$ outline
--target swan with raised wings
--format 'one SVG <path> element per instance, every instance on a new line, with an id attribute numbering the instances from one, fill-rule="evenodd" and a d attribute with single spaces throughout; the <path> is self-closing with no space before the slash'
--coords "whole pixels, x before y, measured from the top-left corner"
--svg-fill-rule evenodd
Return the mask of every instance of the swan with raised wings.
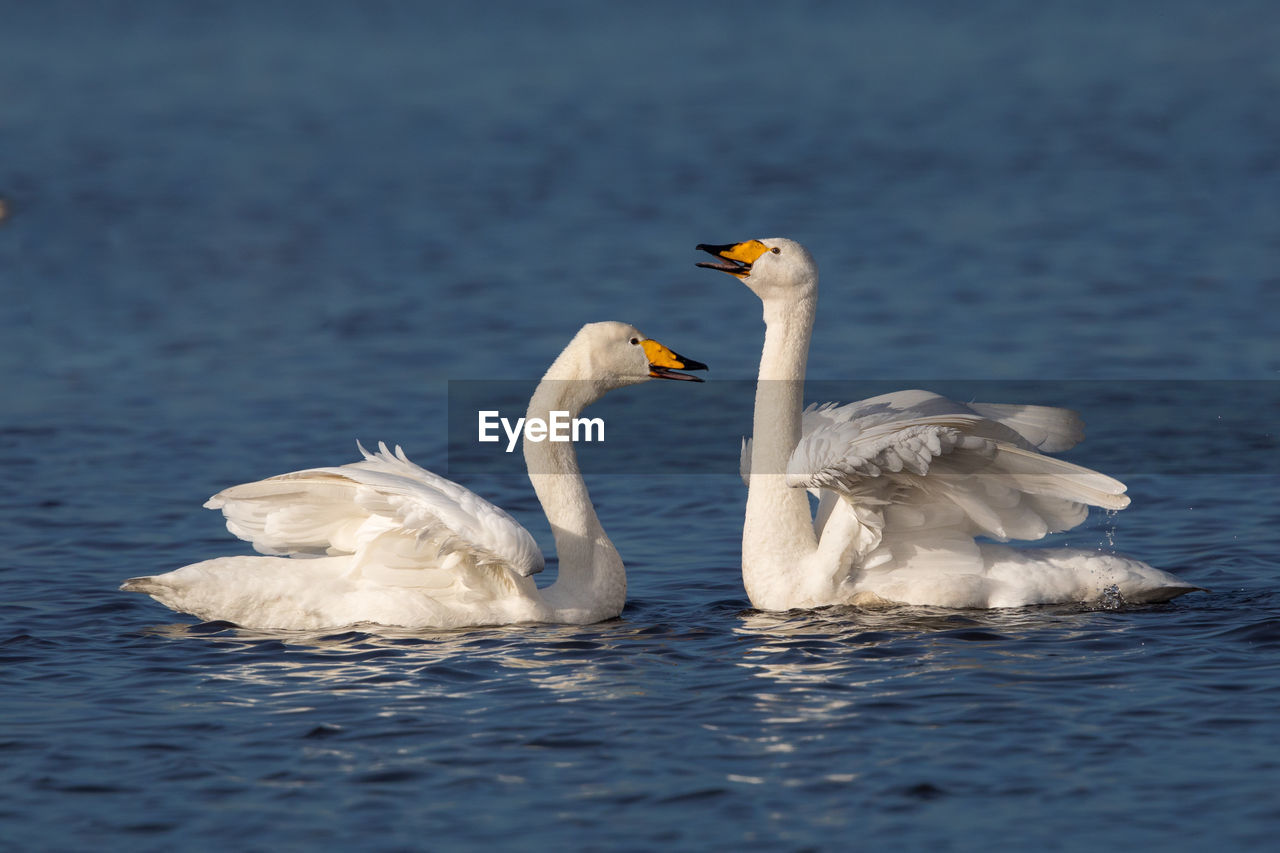
<path id="1" fill-rule="evenodd" d="M 1100 473 L 1045 455 L 1072 447 L 1084 434 L 1074 412 L 1046 406 L 958 403 L 927 391 L 900 391 L 842 406 L 830 404 L 802 409 L 805 371 L 818 291 L 817 266 L 804 246 L 789 239 L 770 238 L 723 245 L 698 245 L 717 260 L 697 264 L 736 276 L 762 300 L 766 327 L 755 402 L 752 439 L 743 447 L 743 475 L 749 484 L 742 543 L 743 582 L 753 606 L 769 611 L 843 604 L 899 604 L 983 608 L 1094 601 L 1162 602 L 1198 588 L 1145 563 L 1107 552 L 1065 548 L 1019 549 L 974 539 L 1031 540 L 1081 524 L 1091 505 L 1117 511 L 1130 503 L 1122 483 Z M 811 510 L 806 491 L 819 496 L 816 514 Z"/>
<path id="2" fill-rule="evenodd" d="M 626 580 L 622 560 L 601 526 L 580 473 L 572 442 L 531 441 L 526 433 L 524 450 L 529 476 L 553 532 L 560 565 L 555 583 L 539 589 L 531 576 L 543 569 L 544 560 L 531 534 L 504 511 L 465 488 L 413 464 L 397 446 L 394 455 L 384 446 L 355 463 L 290 473 L 226 489 L 205 504 L 225 514 L 228 529 L 267 556 L 229 556 L 196 563 L 162 575 L 129 579 L 121 589 L 145 593 L 168 607 L 207 620 L 225 620 L 247 628 L 316 630 L 366 623 L 415 628 L 443 628 L 520 623 L 589 623 L 617 617 L 625 604 Z M 703 369 L 707 366 L 679 355 L 625 323 L 608 322 L 585 325 L 548 369 L 529 402 L 527 417 L 550 421 L 550 412 L 567 412 L 571 419 L 606 392 L 653 378 L 702 381 L 681 371 Z"/>

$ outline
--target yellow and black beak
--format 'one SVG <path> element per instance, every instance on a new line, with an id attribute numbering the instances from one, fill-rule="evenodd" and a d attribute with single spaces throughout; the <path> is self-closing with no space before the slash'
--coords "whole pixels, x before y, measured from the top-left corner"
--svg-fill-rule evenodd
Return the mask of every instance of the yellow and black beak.
<path id="1" fill-rule="evenodd" d="M 723 261 L 723 263 L 699 262 L 696 266 L 719 270 L 744 279 L 750 275 L 754 263 L 770 249 L 758 240 L 750 240 L 741 243 L 721 245 L 698 244 L 695 249 L 707 252 Z"/>
<path id="2" fill-rule="evenodd" d="M 704 379 L 676 371 L 683 370 L 707 370 L 707 365 L 687 358 L 674 352 L 655 340 L 645 339 L 641 343 L 649 361 L 649 376 L 655 378 L 702 382 Z"/>

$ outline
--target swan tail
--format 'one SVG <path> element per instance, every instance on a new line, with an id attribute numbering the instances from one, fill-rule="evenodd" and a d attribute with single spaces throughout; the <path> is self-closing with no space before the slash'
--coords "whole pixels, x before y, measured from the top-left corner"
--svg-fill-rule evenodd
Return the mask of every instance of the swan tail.
<path id="1" fill-rule="evenodd" d="M 1135 604 L 1152 604 L 1165 603 L 1183 595 L 1194 592 L 1211 592 L 1208 589 L 1192 585 L 1178 583 L 1152 588 L 1139 594 L 1126 597 L 1126 601 Z"/>
<path id="2" fill-rule="evenodd" d="M 118 588 L 123 591 L 143 593 L 154 597 L 162 595 L 170 589 L 159 577 L 151 576 L 144 576 L 127 579 Z"/>

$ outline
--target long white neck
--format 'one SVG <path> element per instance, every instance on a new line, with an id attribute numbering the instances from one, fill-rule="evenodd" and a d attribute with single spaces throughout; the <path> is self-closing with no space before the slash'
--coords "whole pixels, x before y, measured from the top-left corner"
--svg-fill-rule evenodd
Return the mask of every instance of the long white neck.
<path id="1" fill-rule="evenodd" d="M 787 463 L 801 436 L 801 414 L 807 357 L 816 304 L 816 293 L 794 302 L 768 301 L 764 303 L 765 336 L 760 365 L 754 412 L 750 477 L 743 535 L 743 580 L 753 605 L 769 609 L 787 605 L 771 601 L 770 588 L 786 589 L 794 586 L 785 580 L 800 570 L 800 562 L 817 548 L 806 491 L 786 486 L 785 475 Z"/>
<path id="2" fill-rule="evenodd" d="M 542 591 L 545 602 L 556 611 L 558 621 L 584 623 L 615 617 L 623 610 L 626 594 L 626 578 L 622 560 L 601 526 L 580 471 L 573 442 L 531 441 L 525 434 L 523 448 L 529 476 L 554 536 L 559 564 L 557 581 Z M 602 393 L 591 382 L 575 379 L 557 360 L 537 388 L 528 407 L 526 419 L 540 418 L 549 423 L 553 412 L 568 412 L 567 417 L 574 418 Z"/>

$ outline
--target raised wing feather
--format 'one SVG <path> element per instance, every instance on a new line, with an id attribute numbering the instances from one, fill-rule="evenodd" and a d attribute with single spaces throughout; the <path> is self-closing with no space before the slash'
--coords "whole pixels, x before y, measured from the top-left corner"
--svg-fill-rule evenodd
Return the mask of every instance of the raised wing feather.
<path id="1" fill-rule="evenodd" d="M 297 556 L 356 553 L 378 539 L 381 551 L 399 553 L 406 568 L 426 550 L 430 557 L 466 556 L 478 564 L 502 565 L 525 577 L 542 570 L 545 561 L 532 535 L 506 512 L 462 486 L 415 465 L 397 445 L 394 455 L 382 442 L 377 454 L 360 447 L 364 460 L 342 466 L 298 471 L 227 489 L 212 497 L 204 506 L 223 511 L 232 534 L 251 542 L 260 553 Z"/>
<path id="2" fill-rule="evenodd" d="M 807 407 L 801 428 L 805 434 L 822 425 L 856 420 L 867 425 L 909 421 L 917 419 L 956 416 L 974 423 L 973 433 L 1026 449 L 1047 452 L 1061 452 L 1077 444 L 1084 437 L 1083 424 L 1077 413 L 1063 408 L 1024 404 L 960 403 L 932 392 L 914 389 L 893 392 L 844 405 L 829 403 Z"/>
<path id="3" fill-rule="evenodd" d="M 879 540 L 879 532 L 898 541 L 924 542 L 923 537 L 986 536 L 997 539 L 1034 539 L 1075 526 L 1085 519 L 1089 505 L 1119 510 L 1128 504 L 1123 483 L 1096 472 L 1040 453 L 1070 447 L 1084 435 L 1079 419 L 1073 412 L 1048 407 L 993 404 L 961 404 L 927 391 L 900 391 L 842 406 L 831 404 L 807 407 L 802 418 L 802 437 L 788 462 L 787 484 L 815 492 L 821 498 L 816 526 L 821 536 L 833 508 L 830 497 L 834 492 L 857 510 L 858 525 L 846 524 L 834 536 L 848 535 L 846 528 L 874 528 L 878 534 L 865 540 L 869 545 Z M 749 449 L 744 447 L 744 474 L 749 474 Z"/>
<path id="4" fill-rule="evenodd" d="M 895 424 L 902 426 L 921 419 L 930 419 L 939 426 L 947 416 L 964 421 L 966 432 L 1017 447 L 1045 452 L 1058 452 L 1071 448 L 1083 438 L 1083 425 L 1076 412 L 1060 408 L 1034 405 L 975 403 L 962 404 L 932 392 L 920 390 L 902 390 L 846 404 L 827 403 L 809 405 L 802 414 L 802 435 L 806 441 L 813 435 L 815 441 L 837 442 L 836 433 L 840 424 L 856 423 L 861 431 L 881 425 L 892 431 Z M 750 461 L 751 441 L 747 438 L 743 443 L 740 460 L 740 472 L 745 482 L 751 472 Z"/>
<path id="5" fill-rule="evenodd" d="M 1011 429 L 1037 450 L 1050 453 L 1061 452 L 1072 448 L 1084 438 L 1083 423 L 1078 414 L 1071 410 L 1055 407 L 1032 405 L 979 403 L 968 403 L 966 407 L 988 419 Z"/>
<path id="6" fill-rule="evenodd" d="M 805 433 L 790 458 L 786 474 L 789 485 L 808 488 L 833 486 L 841 482 L 902 472 L 927 476 L 932 459 L 953 451 L 958 444 L 974 452 L 985 453 L 990 447 L 990 441 L 964 434 L 979 419 L 975 416 L 967 419 L 952 415 L 884 420 L 867 418 L 844 421 L 828 421 Z"/>

